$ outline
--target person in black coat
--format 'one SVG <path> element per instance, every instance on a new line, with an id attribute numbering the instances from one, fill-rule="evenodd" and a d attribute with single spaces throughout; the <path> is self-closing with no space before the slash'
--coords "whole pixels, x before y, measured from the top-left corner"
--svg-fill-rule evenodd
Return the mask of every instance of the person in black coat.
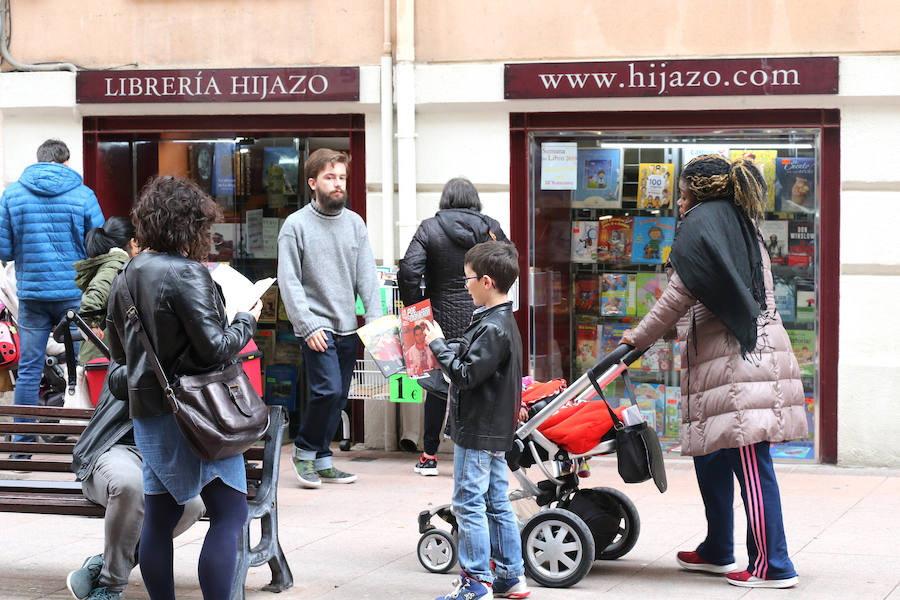
<path id="1" fill-rule="evenodd" d="M 491 240 L 509 241 L 496 220 L 481 213 L 482 205 L 476 188 L 469 180 L 461 177 L 449 180 L 444 187 L 437 212 L 434 217 L 423 220 L 415 233 L 399 266 L 398 282 L 401 301 L 408 306 L 427 298 L 431 300 L 434 319 L 441 327 L 448 340 L 459 337 L 470 324 L 475 307 L 465 287 L 464 262 L 465 253 L 476 244 Z M 438 475 L 436 455 L 440 440 L 440 432 L 446 410 L 447 384 L 438 371 L 433 371 L 430 377 L 418 381 L 426 391 L 424 426 L 424 451 L 414 468 L 420 475 Z"/>

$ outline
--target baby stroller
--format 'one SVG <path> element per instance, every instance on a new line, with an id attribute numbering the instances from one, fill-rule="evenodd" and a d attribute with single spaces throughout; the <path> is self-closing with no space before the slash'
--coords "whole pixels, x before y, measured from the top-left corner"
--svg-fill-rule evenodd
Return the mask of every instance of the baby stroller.
<path id="1" fill-rule="evenodd" d="M 509 491 L 510 501 L 533 498 L 540 510 L 519 523 L 526 574 L 538 584 L 548 587 L 568 587 L 580 581 L 590 570 L 594 560 L 612 560 L 622 557 L 634 547 L 640 532 L 640 522 L 637 510 L 625 494 L 611 487 L 579 489 L 579 478 L 573 470 L 567 473 L 563 466 L 576 460 L 615 452 L 615 429 L 610 429 L 593 448 L 583 453 L 570 453 L 542 434 L 537 428 L 567 402 L 577 399 L 588 399 L 596 395 L 587 372 L 559 395 L 531 406 L 529 420 L 521 424 L 515 433 L 513 449 L 507 453 L 507 461 L 521 488 Z M 429 572 L 444 573 L 453 568 L 457 560 L 457 523 L 449 504 L 420 512 L 418 519 L 420 536 L 417 547 L 418 560 Z M 624 378 L 629 401 L 636 404 L 627 366 L 643 354 L 626 345 L 620 345 L 591 369 L 601 389 L 620 376 Z M 525 468 L 535 465 L 545 478 L 535 484 L 528 478 Z M 435 515 L 450 525 L 450 532 L 438 528 L 430 522 Z M 665 478 L 662 472 L 660 489 L 665 492 Z"/>

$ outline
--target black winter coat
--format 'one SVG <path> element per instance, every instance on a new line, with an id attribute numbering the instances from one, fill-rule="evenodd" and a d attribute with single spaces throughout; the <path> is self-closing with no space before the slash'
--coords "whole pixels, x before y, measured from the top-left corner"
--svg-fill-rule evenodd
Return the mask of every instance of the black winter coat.
<path id="1" fill-rule="evenodd" d="M 232 364 L 240 351 L 249 341 L 256 327 L 255 319 L 247 312 L 238 312 L 229 326 L 227 322 L 221 291 L 204 265 L 194 260 L 164 253 L 142 252 L 124 265 L 122 273 L 113 281 L 110 291 L 106 336 L 113 361 L 127 366 L 127 375 L 130 416 L 134 418 L 154 417 L 172 412 L 136 330 L 126 318 L 127 303 L 119 291 L 120 286 L 127 285 L 143 324 L 167 377 L 171 380 L 177 376 L 203 373 Z"/>
<path id="2" fill-rule="evenodd" d="M 474 314 L 470 325 L 460 338 L 448 344 L 444 338 L 435 339 L 430 345 L 444 373 L 450 380 L 450 405 L 448 423 L 453 441 L 461 447 L 478 450 L 507 451 L 511 449 L 521 401 L 522 369 L 522 344 L 517 325 L 513 315 L 511 301 Z"/>
<path id="3" fill-rule="evenodd" d="M 464 285 L 464 257 L 466 252 L 476 244 L 494 239 L 508 241 L 498 222 L 474 209 L 444 209 L 437 212 L 435 216 L 422 221 L 399 265 L 398 284 L 401 299 L 405 305 L 415 304 L 425 298 L 430 298 L 435 319 L 440 325 L 447 339 L 459 337 L 469 324 L 475 307 Z M 420 286 L 424 274 L 424 294 Z"/>

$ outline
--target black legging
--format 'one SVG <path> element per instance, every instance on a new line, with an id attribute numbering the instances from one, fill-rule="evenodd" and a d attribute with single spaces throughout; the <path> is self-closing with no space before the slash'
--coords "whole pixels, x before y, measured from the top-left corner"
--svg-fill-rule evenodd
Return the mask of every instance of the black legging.
<path id="1" fill-rule="evenodd" d="M 441 438 L 441 430 L 445 417 L 447 398 L 442 394 L 430 391 L 426 393 L 424 412 L 424 434 L 423 444 L 425 453 L 433 457 L 437 452 Z"/>
<path id="2" fill-rule="evenodd" d="M 198 571 L 200 585 L 204 600 L 219 600 L 230 597 L 232 583 L 237 561 L 238 537 L 247 519 L 248 511 L 246 495 L 228 486 L 218 478 L 205 486 L 200 493 L 205 505 L 210 524 L 199 558 Z M 145 512 L 139 549 L 139 562 L 144 583 L 151 600 L 174 600 L 173 551 L 173 535 L 174 529 L 184 510 L 169 494 L 145 495 Z"/>

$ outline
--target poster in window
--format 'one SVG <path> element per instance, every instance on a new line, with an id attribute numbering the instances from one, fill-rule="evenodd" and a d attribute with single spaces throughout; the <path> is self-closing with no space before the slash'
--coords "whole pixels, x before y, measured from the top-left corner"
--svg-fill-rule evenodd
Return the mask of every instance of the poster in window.
<path id="1" fill-rule="evenodd" d="M 573 199 L 572 206 L 576 208 L 621 208 L 621 183 L 622 149 L 578 149 L 577 187 Z"/>
<path id="2" fill-rule="evenodd" d="M 541 177 L 540 190 L 575 190 L 577 178 L 577 142 L 546 142 L 541 144 Z"/>

